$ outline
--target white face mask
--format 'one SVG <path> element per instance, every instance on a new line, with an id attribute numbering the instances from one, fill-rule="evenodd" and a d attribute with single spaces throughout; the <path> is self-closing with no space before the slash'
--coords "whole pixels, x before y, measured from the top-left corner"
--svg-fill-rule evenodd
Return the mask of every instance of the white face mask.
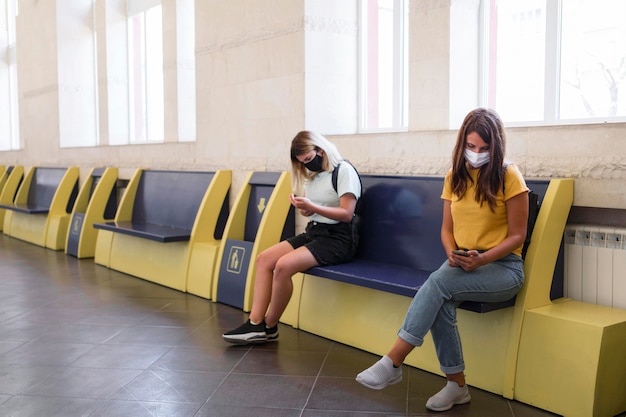
<path id="1" fill-rule="evenodd" d="M 468 149 L 465 149 L 464 154 L 465 158 L 468 162 L 473 168 L 479 168 L 488 163 L 490 159 L 490 154 L 487 152 L 477 153 Z"/>

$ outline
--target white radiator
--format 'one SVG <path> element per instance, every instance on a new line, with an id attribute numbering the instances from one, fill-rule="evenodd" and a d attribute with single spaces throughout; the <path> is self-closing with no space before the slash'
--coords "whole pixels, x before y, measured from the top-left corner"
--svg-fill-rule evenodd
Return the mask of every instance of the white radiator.
<path id="1" fill-rule="evenodd" d="M 565 230 L 564 242 L 565 246 L 565 272 L 564 295 L 572 299 L 602 305 L 626 309 L 626 228 L 616 228 L 588 225 L 568 225 Z"/>

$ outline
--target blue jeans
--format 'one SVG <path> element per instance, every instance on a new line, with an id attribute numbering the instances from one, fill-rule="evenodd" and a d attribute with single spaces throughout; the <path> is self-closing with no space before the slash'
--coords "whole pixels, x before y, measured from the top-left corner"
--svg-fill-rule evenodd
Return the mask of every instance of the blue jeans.
<path id="1" fill-rule="evenodd" d="M 439 269 L 433 272 L 416 294 L 410 306 L 398 335 L 401 339 L 414 346 L 421 346 L 425 336 L 430 329 L 442 372 L 452 374 L 463 372 L 465 368 L 460 338 L 456 323 L 456 309 L 462 301 L 489 302 L 506 301 L 514 296 L 522 286 L 524 279 L 522 257 L 511 254 L 499 260 L 480 267 L 472 272 L 467 272 L 459 267 L 451 267 L 446 260 Z"/>

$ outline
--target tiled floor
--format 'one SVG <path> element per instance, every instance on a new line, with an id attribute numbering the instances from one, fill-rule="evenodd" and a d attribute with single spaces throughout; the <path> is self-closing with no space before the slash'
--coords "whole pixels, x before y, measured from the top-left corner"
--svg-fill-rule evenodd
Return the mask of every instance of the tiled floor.
<path id="1" fill-rule="evenodd" d="M 430 413 L 424 406 L 426 399 L 444 385 L 443 378 L 408 367 L 404 367 L 404 382 L 381 391 L 368 390 L 354 381 L 355 375 L 379 358 L 373 355 L 281 325 L 280 342 L 256 347 L 229 346 L 220 339 L 223 331 L 241 323 L 247 316 L 239 310 L 153 284 L 94 264 L 93 259 L 81 260 L 0 235 L 0 416 L 29 417 L 121 416 L 130 417 L 155 416 L 174 417 L 201 416 L 298 417 L 360 417 L 423 416 L 538 417 L 552 414 L 470 387 L 472 402 L 445 413 Z"/>

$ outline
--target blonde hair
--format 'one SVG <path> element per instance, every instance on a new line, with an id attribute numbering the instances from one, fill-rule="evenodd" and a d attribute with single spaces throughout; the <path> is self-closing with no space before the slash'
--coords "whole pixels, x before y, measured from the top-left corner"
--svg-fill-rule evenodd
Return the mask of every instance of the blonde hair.
<path id="1" fill-rule="evenodd" d="M 305 182 L 313 179 L 317 173 L 309 171 L 297 158 L 297 156 L 316 150 L 321 149 L 323 152 L 322 159 L 323 157 L 322 167 L 323 171 L 331 171 L 343 160 L 336 146 L 322 135 L 312 131 L 299 131 L 291 142 L 291 147 L 290 154 L 293 174 L 292 179 L 293 183 L 293 187 L 296 192 L 301 193 Z"/>

